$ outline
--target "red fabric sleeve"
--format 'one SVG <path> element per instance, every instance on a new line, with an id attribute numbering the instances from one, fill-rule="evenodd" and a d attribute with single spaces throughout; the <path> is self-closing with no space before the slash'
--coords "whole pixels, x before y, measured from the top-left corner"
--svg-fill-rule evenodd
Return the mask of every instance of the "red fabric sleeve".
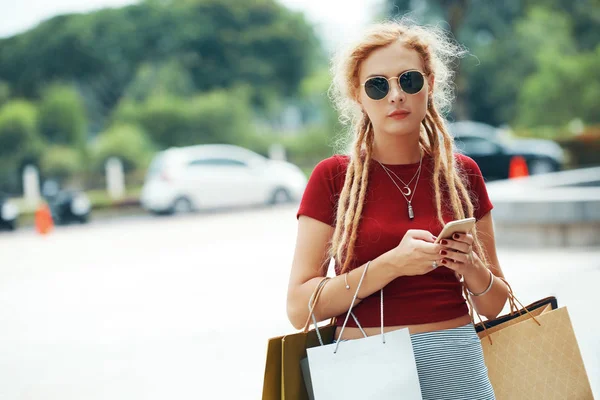
<path id="1" fill-rule="evenodd" d="M 489 197 L 486 187 L 485 182 L 480 169 L 476 162 L 471 158 L 465 155 L 457 154 L 458 160 L 462 164 L 463 173 L 467 175 L 469 182 L 469 190 L 474 207 L 474 215 L 477 220 L 479 220 L 494 208 Z"/>
<path id="2" fill-rule="evenodd" d="M 301 200 L 296 218 L 303 215 L 316 219 L 331 226 L 335 226 L 336 209 L 339 196 L 336 189 L 336 176 L 339 180 L 340 167 L 340 163 L 335 155 L 318 163 L 311 174 Z"/>

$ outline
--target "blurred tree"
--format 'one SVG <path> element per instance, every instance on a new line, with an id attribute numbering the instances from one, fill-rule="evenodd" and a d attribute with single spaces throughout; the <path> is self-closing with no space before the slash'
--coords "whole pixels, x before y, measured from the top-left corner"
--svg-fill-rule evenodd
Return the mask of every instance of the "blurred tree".
<path id="1" fill-rule="evenodd" d="M 91 152 L 95 171 L 100 172 L 104 172 L 105 164 L 110 157 L 118 157 L 123 163 L 126 172 L 147 167 L 154 153 L 154 147 L 143 130 L 134 125 L 122 124 L 118 124 L 97 136 L 91 146 Z"/>
<path id="2" fill-rule="evenodd" d="M 283 144 L 287 151 L 288 159 L 295 164 L 305 169 L 311 169 L 320 161 L 331 156 L 336 150 L 333 145 L 332 139 L 328 131 L 319 126 L 306 127 L 301 134 L 290 136 L 284 139 Z"/>
<path id="3" fill-rule="evenodd" d="M 144 63 L 160 64 L 165 60 L 178 60 L 180 67 L 188 71 L 196 89 L 204 91 L 247 84 L 254 88 L 253 101 L 260 106 L 271 92 L 286 96 L 295 94 L 299 83 L 312 67 L 320 48 L 313 30 L 300 13 L 289 11 L 274 0 L 243 2 L 235 0 L 164 0 L 145 2 L 117 9 L 105 9 L 83 15 L 62 15 L 46 21 L 30 31 L 0 41 L 0 78 L 9 82 L 16 96 L 37 97 L 47 82 L 59 80 L 77 83 L 86 101 L 93 128 L 98 129 Z"/>
<path id="4" fill-rule="evenodd" d="M 124 102 L 117 109 L 113 119 L 117 123 L 121 122 L 139 125 L 146 131 L 153 142 L 160 148 L 211 143 L 228 143 L 233 144 L 243 141 L 244 135 L 251 134 L 253 123 L 251 110 L 249 104 L 249 94 L 247 88 L 240 87 L 232 90 L 219 90 L 185 99 L 177 97 L 158 95 L 153 96 L 141 103 L 136 103 L 129 101 Z"/>
<path id="5" fill-rule="evenodd" d="M 70 86 L 59 84 L 52 84 L 43 91 L 42 97 L 39 108 L 39 116 L 38 120 L 40 133 L 49 143 L 71 146 L 82 149 L 85 143 L 86 137 L 87 124 L 83 100 L 76 90 Z"/>
<path id="6" fill-rule="evenodd" d="M 168 96 L 155 96 L 148 98 L 144 103 L 136 103 L 129 101 L 123 102 L 116 110 L 113 119 L 117 124 L 123 123 L 136 125 L 142 128 L 148 135 L 151 141 L 160 148 L 175 146 L 186 144 L 190 141 L 190 116 L 188 110 L 188 101 L 180 98 Z"/>
<path id="7" fill-rule="evenodd" d="M 575 43 L 573 24 L 566 14 L 549 10 L 544 7 L 531 8 L 526 18 L 519 22 L 516 28 L 519 41 L 532 50 L 536 65 L 535 72 L 527 77 L 522 84 L 523 89 L 519 93 L 518 101 L 517 122 L 521 127 L 533 127 L 542 125 L 555 126 L 563 126 L 577 118 L 589 124 L 600 123 L 598 108 L 600 101 L 600 43 L 593 51 L 579 52 Z"/>
<path id="8" fill-rule="evenodd" d="M 304 104 L 305 112 L 309 114 L 307 117 L 308 122 L 323 124 L 326 129 L 330 131 L 329 135 L 333 136 L 339 132 L 340 126 L 338 119 L 338 114 L 330 100 L 328 92 L 331 84 L 332 77 L 328 68 L 324 67 L 313 71 L 315 72 L 308 76 L 301 82 L 300 91 L 300 97 Z M 310 115 L 314 113 L 317 115 Z"/>
<path id="9" fill-rule="evenodd" d="M 513 122 L 517 119 L 518 101 L 524 88 L 523 83 L 530 75 L 535 73 L 541 65 L 535 55 L 538 50 L 547 46 L 553 47 L 553 41 L 558 40 L 557 35 L 540 36 L 541 41 L 533 43 L 517 31 L 516 27 L 523 21 L 530 19 L 529 10 L 541 7 L 568 20 L 571 27 L 572 49 L 578 53 L 590 54 L 600 41 L 600 32 L 597 28 L 600 17 L 600 10 L 597 0 L 579 0 L 567 2 L 559 0 L 507 0 L 500 2 L 494 2 L 487 0 L 466 0 L 460 11 L 465 13 L 461 18 L 450 18 L 457 2 L 448 0 L 432 0 L 414 1 L 384 0 L 384 9 L 393 10 L 394 4 L 398 5 L 397 11 L 387 15 L 397 15 L 408 10 L 421 22 L 432 23 L 439 21 L 446 21 L 459 42 L 465 45 L 475 57 L 469 57 L 461 62 L 461 73 L 457 81 L 457 101 L 464 100 L 466 104 L 464 117 L 496 125 Z M 542 20 L 531 22 L 543 24 Z"/>
<path id="10" fill-rule="evenodd" d="M 36 164 L 42 149 L 42 144 L 37 129 L 37 111 L 34 105 L 28 102 L 20 100 L 7 102 L 0 110 L 0 189 L 11 192 L 16 192 L 20 190 L 21 186 L 21 180 L 20 173 L 25 164 L 30 163 Z"/>
<path id="11" fill-rule="evenodd" d="M 40 168 L 41 172 L 45 177 L 58 180 L 59 182 L 63 182 L 68 179 L 83 172 L 81 151 L 71 147 L 57 145 L 53 145 L 45 149 L 40 160 Z"/>
<path id="12" fill-rule="evenodd" d="M 27 153 L 30 149 L 30 145 L 39 140 L 36 124 L 37 120 L 37 112 L 34 105 L 25 101 L 11 101 L 3 106 L 0 110 L 0 159 L 21 157 Z"/>
<path id="13" fill-rule="evenodd" d="M 3 81 L 0 81 L 0 107 L 8 101 L 10 97 L 10 87 L 8 83 Z"/>
<path id="14" fill-rule="evenodd" d="M 218 90 L 194 97 L 189 104 L 188 110 L 190 117 L 191 127 L 190 144 L 205 143 L 218 143 L 235 144 L 242 141 L 244 137 L 253 134 L 254 126 L 249 101 L 250 94 L 248 87 L 240 87 L 230 90 Z"/>
<path id="15" fill-rule="evenodd" d="M 178 60 L 172 60 L 161 63 L 144 63 L 140 65 L 133 80 L 127 87 L 124 94 L 124 99 L 131 99 L 135 101 L 143 101 L 152 96 L 158 96 L 163 95 L 168 96 L 189 97 L 195 90 L 193 81 L 189 72 L 182 65 Z"/>

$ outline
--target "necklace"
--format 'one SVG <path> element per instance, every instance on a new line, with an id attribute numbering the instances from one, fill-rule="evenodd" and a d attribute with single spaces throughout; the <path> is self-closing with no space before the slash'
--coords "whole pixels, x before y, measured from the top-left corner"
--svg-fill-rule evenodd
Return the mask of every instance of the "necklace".
<path id="1" fill-rule="evenodd" d="M 421 156 L 419 166 L 415 174 L 408 184 L 406 184 L 392 171 L 385 167 L 382 163 L 378 161 L 378 162 L 391 180 L 398 189 L 407 202 L 407 207 L 408 215 L 410 220 L 414 219 L 414 211 L 411 203 L 417 188 L 421 171 L 422 163 L 422 154 Z M 407 193 L 404 192 L 392 177 L 389 172 L 392 172 L 400 181 L 404 186 L 407 191 Z M 416 180 L 414 190 L 411 191 L 409 186 L 416 177 Z M 411 196 L 409 200 L 408 196 Z"/>
<path id="2" fill-rule="evenodd" d="M 391 172 L 404 186 L 405 191 L 406 189 L 406 193 L 402 193 L 406 196 L 410 196 L 412 192 L 410 188 L 410 185 L 417 175 L 417 174 L 420 170 L 421 166 L 420 166 L 415 174 L 412 178 L 408 183 L 406 183 L 392 170 L 386 167 L 382 164 L 383 169 L 387 172 L 389 173 Z"/>

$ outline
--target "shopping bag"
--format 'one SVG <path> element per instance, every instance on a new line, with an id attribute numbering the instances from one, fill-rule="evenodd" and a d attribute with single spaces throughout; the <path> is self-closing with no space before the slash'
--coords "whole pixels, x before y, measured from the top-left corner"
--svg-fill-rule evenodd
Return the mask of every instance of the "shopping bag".
<path id="1" fill-rule="evenodd" d="M 584 366 L 581 354 L 566 306 L 559 308 L 555 297 L 548 297 L 525 307 L 516 299 L 509 284 L 510 314 L 477 324 L 476 329 L 480 338 L 489 377 L 497 400 L 531 399 L 558 400 L 568 399 L 593 400 L 590 383 Z M 519 310 L 516 303 L 522 306 Z"/>
<path id="2" fill-rule="evenodd" d="M 329 278 L 324 278 L 317 286 L 311 297 L 309 304 L 309 318 L 304 328 L 301 332 L 269 339 L 268 343 L 262 396 L 262 400 L 310 400 L 302 374 L 301 360 L 306 358 L 306 348 L 319 345 L 322 341 L 324 344 L 332 342 L 335 329 L 333 319 L 328 325 L 309 330 L 310 323 L 313 316 L 313 312 L 323 287 Z"/>
<path id="3" fill-rule="evenodd" d="M 339 341 L 335 343 L 309 348 L 307 350 L 310 378 L 315 400 L 348 400 L 359 399 L 396 400 L 400 398 L 404 400 L 422 400 L 416 363 L 408 328 L 383 333 L 383 290 L 381 290 L 381 334 L 353 340 Z M 368 263 L 363 272 L 340 333 L 341 338 L 365 275 L 368 268 Z"/>

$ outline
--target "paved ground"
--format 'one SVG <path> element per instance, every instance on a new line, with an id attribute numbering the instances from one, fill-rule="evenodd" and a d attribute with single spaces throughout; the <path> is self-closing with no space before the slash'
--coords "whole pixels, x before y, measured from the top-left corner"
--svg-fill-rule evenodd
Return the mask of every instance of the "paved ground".
<path id="1" fill-rule="evenodd" d="M 285 293 L 296 228 L 294 205 L 277 208 L 228 213 L 169 218 L 138 217 L 60 228 L 48 237 L 41 237 L 26 229 L 13 233 L 0 233 L 0 399 L 20 400 L 167 399 L 256 399 L 260 397 L 267 337 L 293 331 L 285 316 Z M 597 293 L 600 280 L 600 248 L 554 251 L 500 249 L 500 258 L 507 275 L 524 304 L 553 293 L 568 306 L 596 397 L 600 397 L 600 343 Z"/>

